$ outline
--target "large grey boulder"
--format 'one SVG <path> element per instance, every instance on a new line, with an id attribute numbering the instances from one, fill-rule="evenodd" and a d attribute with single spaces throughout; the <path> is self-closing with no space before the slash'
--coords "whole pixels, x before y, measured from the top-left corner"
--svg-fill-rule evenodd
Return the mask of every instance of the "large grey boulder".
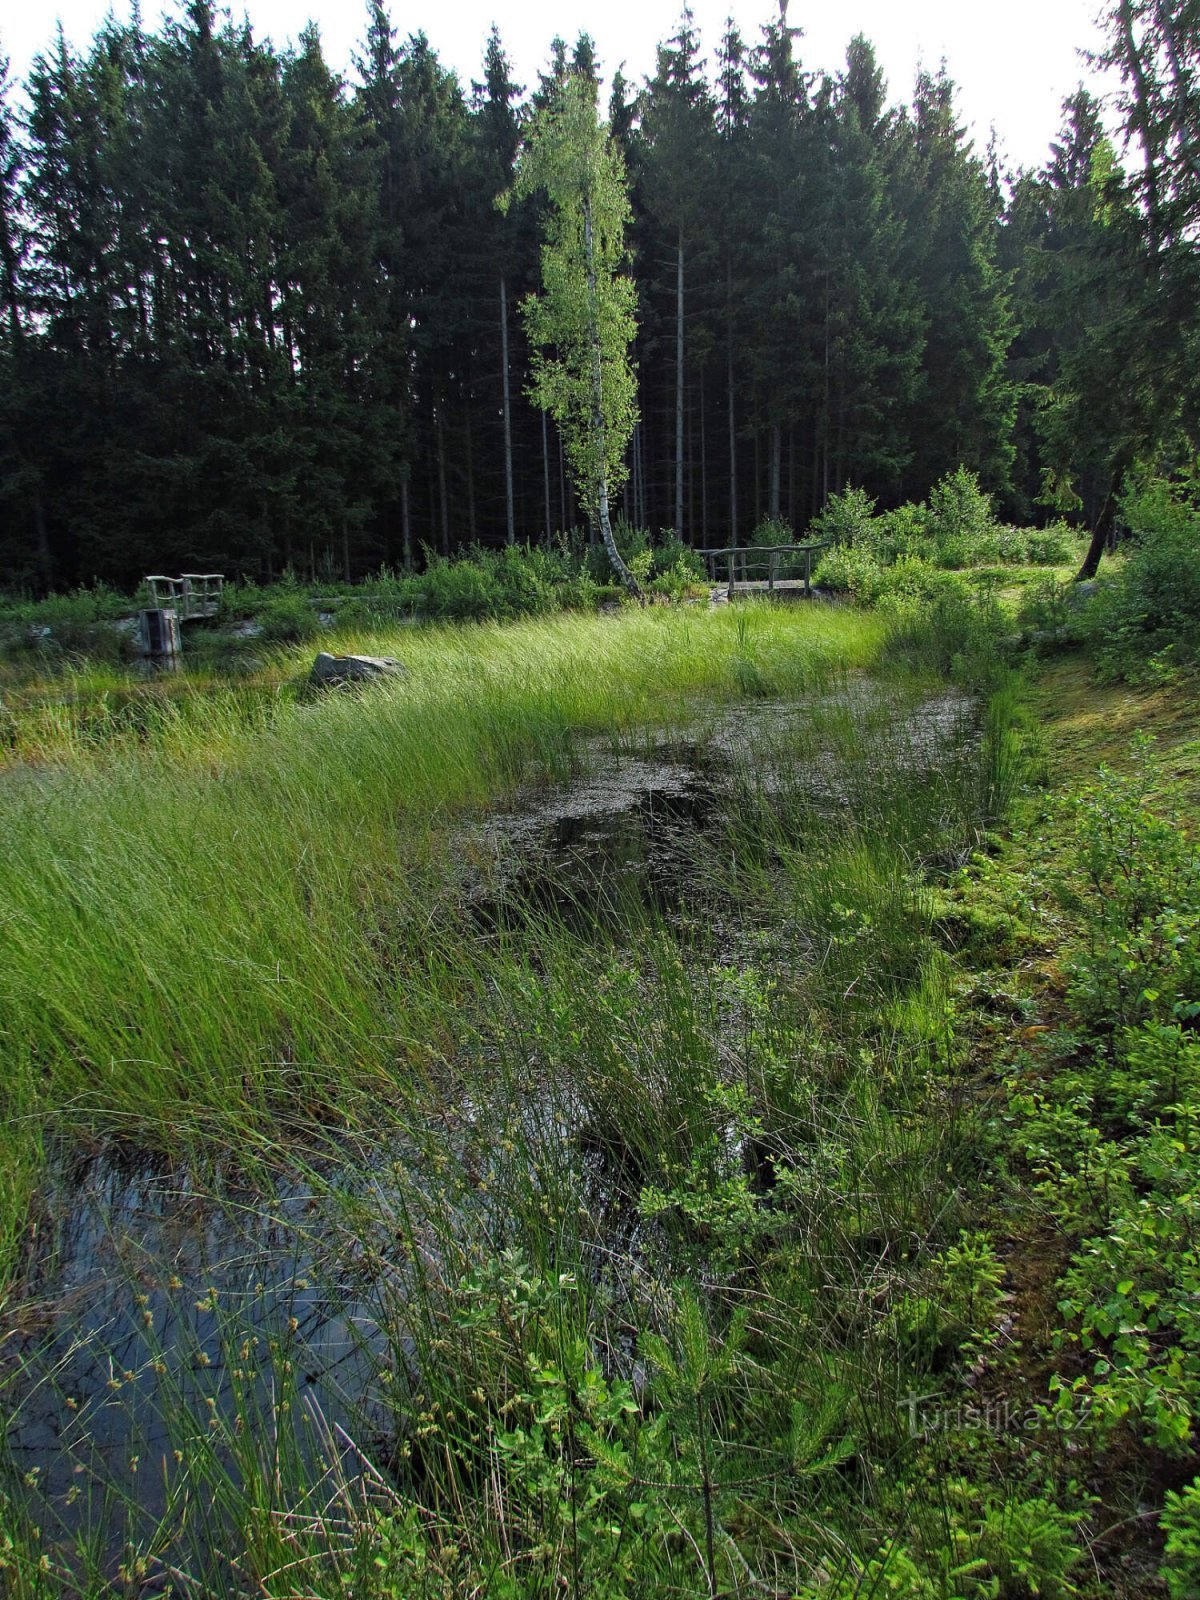
<path id="1" fill-rule="evenodd" d="M 396 658 L 359 655 L 336 656 L 322 651 L 316 656 L 310 675 L 310 683 L 325 687 L 335 687 L 350 683 L 359 683 L 399 678 L 406 675 L 406 668 Z"/>

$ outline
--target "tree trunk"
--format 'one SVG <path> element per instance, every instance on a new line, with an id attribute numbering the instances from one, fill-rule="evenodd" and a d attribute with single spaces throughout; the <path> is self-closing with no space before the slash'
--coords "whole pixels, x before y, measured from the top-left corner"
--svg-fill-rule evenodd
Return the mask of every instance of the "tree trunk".
<path id="1" fill-rule="evenodd" d="M 47 530 L 40 472 L 35 471 L 33 494 L 33 515 L 39 577 L 44 593 L 50 594 L 53 584 L 53 565 Z"/>
<path id="2" fill-rule="evenodd" d="M 572 527 L 572 520 L 568 518 L 568 512 L 564 449 L 561 431 L 556 427 L 556 433 L 558 445 L 558 465 L 560 508 L 560 530 L 567 531 Z"/>
<path id="3" fill-rule="evenodd" d="M 612 531 L 609 512 L 608 477 L 605 448 L 606 440 L 603 406 L 603 375 L 598 318 L 592 218 L 590 196 L 585 194 L 583 201 L 585 254 L 587 269 L 589 339 L 591 351 L 592 387 L 592 425 L 598 481 L 595 485 L 600 531 L 611 565 L 630 593 L 639 599 L 644 599 L 641 589 L 618 551 Z"/>
<path id="4" fill-rule="evenodd" d="M 473 438 L 470 407 L 469 402 L 465 406 L 465 448 L 466 460 L 469 538 L 473 544 L 477 541 L 477 531 L 475 485 L 473 462 Z"/>
<path id="5" fill-rule="evenodd" d="M 702 368 L 700 376 L 699 396 L 700 400 L 700 424 L 699 428 L 700 448 L 700 489 L 701 501 L 700 522 L 702 547 L 708 545 L 708 487 L 706 433 L 706 414 L 704 372 Z"/>
<path id="6" fill-rule="evenodd" d="M 441 546 L 442 554 L 448 558 L 450 551 L 450 541 L 444 430 L 442 407 L 439 402 L 435 407 L 436 446 L 438 490 L 440 503 Z"/>
<path id="7" fill-rule="evenodd" d="M 640 421 L 634 427 L 631 448 L 631 468 L 632 506 L 630 518 L 635 526 L 642 526 L 641 511 L 641 476 Z"/>
<path id="8" fill-rule="evenodd" d="M 552 538 L 552 523 L 549 450 L 548 441 L 548 420 L 547 413 L 544 409 L 541 414 L 544 490 L 545 538 L 548 547 Z"/>
<path id="9" fill-rule="evenodd" d="M 1091 541 L 1083 562 L 1073 581 L 1078 582 L 1088 581 L 1096 575 L 1102 555 L 1112 536 L 1119 497 L 1130 463 L 1129 455 L 1122 450 L 1114 463 L 1110 477 L 1108 490 L 1092 532 Z"/>
<path id="10" fill-rule="evenodd" d="M 510 383 L 507 296 L 505 279 L 501 275 L 500 285 L 502 380 L 504 451 L 506 512 L 506 542 L 511 546 L 515 541 Z M 549 529 L 547 525 L 547 539 L 549 539 Z"/>
<path id="11" fill-rule="evenodd" d="M 732 311 L 726 310 L 729 319 L 727 354 L 728 445 L 730 480 L 730 523 L 729 542 L 736 545 L 738 524 L 738 495 L 735 398 Z M 727 300 L 731 295 L 731 287 L 727 278 Z"/>
<path id="12" fill-rule="evenodd" d="M 789 525 L 794 528 L 797 524 L 796 491 L 796 462 L 795 427 L 794 423 L 789 425 L 788 446 L 788 487 L 787 496 Z"/>
<path id="13" fill-rule="evenodd" d="M 780 424 L 772 424 L 770 439 L 770 473 L 768 515 L 773 520 L 779 520 L 781 508 L 781 459 L 782 445 Z"/>
<path id="14" fill-rule="evenodd" d="M 646 469 L 645 426 L 639 419 L 635 434 L 637 458 L 639 465 L 639 500 L 637 518 L 639 527 L 645 528 L 648 524 Z"/>
<path id="15" fill-rule="evenodd" d="M 684 524 L 684 329 L 684 252 L 682 226 L 677 235 L 676 331 L 675 462 L 675 531 L 678 538 L 682 539 Z"/>
<path id="16" fill-rule="evenodd" d="M 403 552 L 403 564 L 406 571 L 411 572 L 413 568 L 413 550 L 409 498 L 408 468 L 406 467 L 400 484 Z"/>

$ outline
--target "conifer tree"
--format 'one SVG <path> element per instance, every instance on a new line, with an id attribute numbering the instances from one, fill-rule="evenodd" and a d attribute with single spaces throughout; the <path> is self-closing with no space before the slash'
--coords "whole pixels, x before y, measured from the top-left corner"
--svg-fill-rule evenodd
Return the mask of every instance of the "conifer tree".
<path id="1" fill-rule="evenodd" d="M 997 264 L 998 223 L 986 174 L 956 118 L 953 82 L 943 73 L 918 75 L 911 128 L 913 158 L 909 172 L 909 192 L 903 199 L 909 246 L 909 263 L 923 302 L 926 332 L 923 363 L 923 393 L 910 418 L 914 458 L 904 485 L 908 495 L 923 496 L 934 482 L 962 463 L 976 471 L 990 488 L 1003 491 L 1009 483 L 1013 454 L 1011 439 L 1015 399 L 1005 366 L 1011 325 L 1005 282 Z"/>
<path id="2" fill-rule="evenodd" d="M 673 258 L 674 343 L 674 488 L 673 525 L 678 538 L 685 536 L 685 424 L 687 328 L 685 318 L 685 292 L 690 258 L 693 277 L 700 276 L 695 257 L 710 239 L 709 212 L 715 161 L 715 126 L 712 100 L 705 80 L 692 11 L 685 5 L 673 38 L 659 48 L 656 75 L 649 87 L 639 142 L 643 169 L 642 186 L 649 212 L 660 232 L 647 253 L 651 272 L 662 257 Z"/>

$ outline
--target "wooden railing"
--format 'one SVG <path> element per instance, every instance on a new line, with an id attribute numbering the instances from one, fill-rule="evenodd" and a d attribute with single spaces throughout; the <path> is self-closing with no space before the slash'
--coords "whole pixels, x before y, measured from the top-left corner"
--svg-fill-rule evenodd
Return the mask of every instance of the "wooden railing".
<path id="1" fill-rule="evenodd" d="M 149 592 L 151 609 L 172 609 L 180 622 L 199 617 L 212 617 L 217 615 L 224 579 L 224 574 L 184 574 L 177 578 L 155 575 L 147 576 L 144 581 Z"/>
<path id="2" fill-rule="evenodd" d="M 697 553 L 705 557 L 713 583 L 718 582 L 717 565 L 722 558 L 728 563 L 728 596 L 732 599 L 739 569 L 743 586 L 760 580 L 751 580 L 747 575 L 748 565 L 752 562 L 766 561 L 766 588 L 769 593 L 774 591 L 779 580 L 778 573 L 782 558 L 799 556 L 803 557 L 803 586 L 805 597 L 811 597 L 812 556 L 828 547 L 829 540 L 809 543 L 769 546 L 741 546 L 698 549 Z"/>

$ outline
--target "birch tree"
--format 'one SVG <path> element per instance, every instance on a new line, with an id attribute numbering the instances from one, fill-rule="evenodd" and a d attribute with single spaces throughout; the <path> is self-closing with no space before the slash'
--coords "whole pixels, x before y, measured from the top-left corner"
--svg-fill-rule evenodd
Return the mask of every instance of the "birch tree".
<path id="1" fill-rule="evenodd" d="M 533 353 L 532 399 L 553 415 L 562 433 L 577 492 L 617 574 L 630 592 L 641 597 L 639 586 L 617 549 L 611 526 L 610 503 L 626 478 L 625 455 L 637 417 L 636 383 L 628 352 L 636 330 L 634 284 L 621 271 L 627 256 L 625 237 L 630 211 L 622 158 L 597 114 L 595 85 L 574 71 L 536 116 L 518 159 L 511 197 L 521 198 L 543 192 L 548 200 L 541 253 L 542 293 L 526 296 L 521 308 Z"/>

